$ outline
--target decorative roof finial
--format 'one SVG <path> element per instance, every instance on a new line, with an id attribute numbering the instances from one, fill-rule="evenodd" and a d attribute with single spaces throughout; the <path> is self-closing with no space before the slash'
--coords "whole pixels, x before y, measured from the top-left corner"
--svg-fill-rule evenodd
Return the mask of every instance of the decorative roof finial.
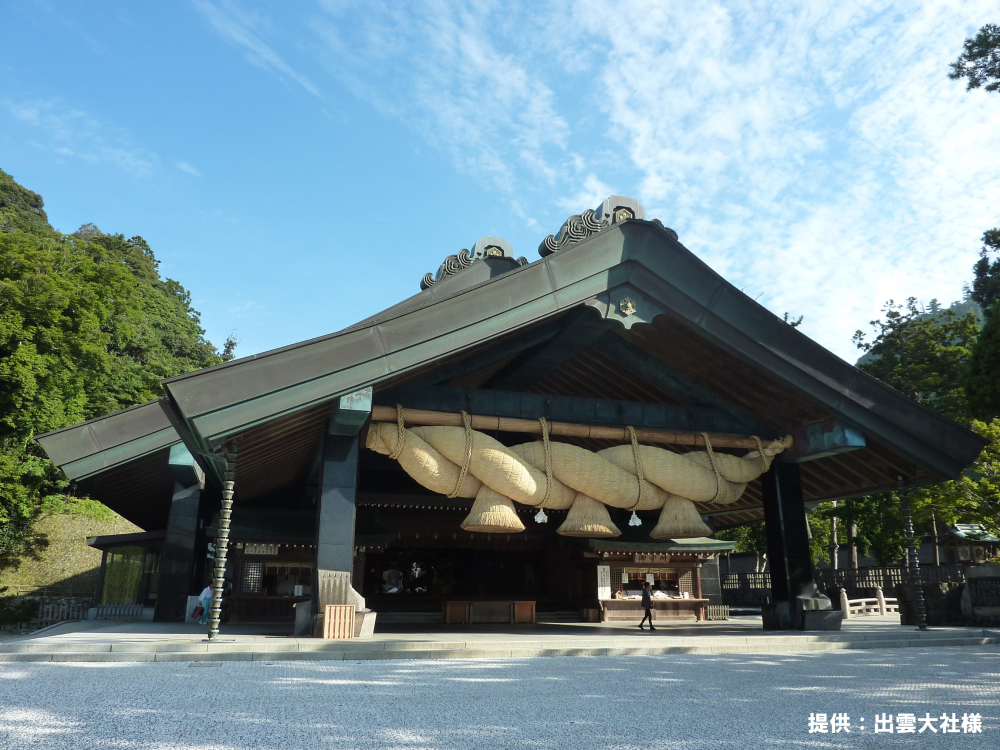
<path id="1" fill-rule="evenodd" d="M 422 291 L 427 289 L 449 276 L 453 275 L 470 266 L 476 261 L 488 258 L 507 258 L 514 260 L 512 245 L 503 238 L 489 236 L 485 236 L 477 240 L 471 251 L 467 249 L 461 249 L 458 254 L 448 256 L 438 270 L 436 276 L 429 273 L 425 274 L 419 285 Z M 520 257 L 515 260 L 521 266 L 529 264 L 525 257 Z"/>
<path id="2" fill-rule="evenodd" d="M 543 258 L 554 253 L 564 250 L 615 224 L 631 219 L 646 219 L 643 206 L 634 198 L 614 195 L 606 199 L 594 210 L 587 210 L 583 214 L 570 216 L 555 235 L 548 235 L 539 246 L 538 251 Z M 678 235 L 673 231 L 665 227 L 655 218 L 653 222 L 662 228 L 676 240 Z"/>

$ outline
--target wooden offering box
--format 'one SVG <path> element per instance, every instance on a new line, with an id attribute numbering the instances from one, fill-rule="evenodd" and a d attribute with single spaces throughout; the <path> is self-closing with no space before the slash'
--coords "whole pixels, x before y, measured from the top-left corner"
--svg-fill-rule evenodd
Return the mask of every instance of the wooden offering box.
<path id="1" fill-rule="evenodd" d="M 505 601 L 446 601 L 443 605 L 443 619 L 445 624 L 530 624 L 535 622 L 536 601 Z"/>

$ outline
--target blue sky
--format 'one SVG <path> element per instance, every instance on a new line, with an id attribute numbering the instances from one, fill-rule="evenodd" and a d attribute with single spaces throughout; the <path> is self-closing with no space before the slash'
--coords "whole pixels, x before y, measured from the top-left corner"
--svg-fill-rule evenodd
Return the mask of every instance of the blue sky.
<path id="1" fill-rule="evenodd" d="M 858 356 L 850 341 L 888 298 L 959 299 L 986 229 L 1000 224 L 1000 95 L 966 91 L 946 75 L 966 36 L 1000 16 L 996 1 L 956 2 L 661 3 L 349 2 L 252 3 L 228 0 L 156 3 L 0 1 L 0 167 L 44 197 L 52 224 L 67 233 L 90 221 L 106 232 L 144 235 L 161 261 L 161 271 L 190 288 L 211 340 L 219 345 L 234 328 L 243 356 L 337 330 L 415 293 L 421 276 L 482 235 L 502 236 L 531 261 L 541 240 L 567 218 L 616 193 L 636 197 L 717 271 L 776 313 L 803 314 L 805 332 L 851 362 Z"/>

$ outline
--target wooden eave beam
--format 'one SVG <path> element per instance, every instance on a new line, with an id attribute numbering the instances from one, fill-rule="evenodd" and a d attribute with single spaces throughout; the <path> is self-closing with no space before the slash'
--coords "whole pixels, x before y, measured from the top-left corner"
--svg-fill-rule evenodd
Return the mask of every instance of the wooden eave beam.
<path id="1" fill-rule="evenodd" d="M 579 424 L 562 422 L 548 422 L 549 434 L 555 436 L 603 439 L 627 443 L 630 439 L 627 427 Z M 529 434 L 543 434 L 540 420 L 477 415 L 470 415 L 472 428 L 477 430 L 511 432 Z M 702 434 L 685 433 L 654 429 L 641 428 L 635 430 L 637 441 L 644 443 L 689 445 L 697 447 L 706 445 Z M 403 424 L 463 427 L 463 419 L 461 413 L 452 413 L 402 408 Z M 735 437 L 727 435 L 708 435 L 713 447 L 756 450 L 759 443 L 752 437 Z M 397 422 L 397 409 L 389 406 L 374 406 L 372 410 L 372 422 Z"/>

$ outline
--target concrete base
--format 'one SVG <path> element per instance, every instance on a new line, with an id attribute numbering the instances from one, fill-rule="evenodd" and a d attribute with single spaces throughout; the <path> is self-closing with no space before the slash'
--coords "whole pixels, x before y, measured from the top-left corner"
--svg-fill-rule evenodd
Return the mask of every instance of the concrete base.
<path id="1" fill-rule="evenodd" d="M 295 620 L 293 630 L 293 637 L 306 637 L 310 635 L 310 629 L 313 618 L 312 615 L 312 601 L 303 601 L 295 604 Z"/>
<path id="2" fill-rule="evenodd" d="M 810 611 L 803 611 L 804 631 L 840 631 L 843 623 L 843 613 L 838 610 L 816 610 Z"/>
<path id="3" fill-rule="evenodd" d="M 355 627 L 354 638 L 370 638 L 374 636 L 374 631 L 377 613 L 366 608 L 365 610 L 356 612 L 355 617 Z"/>
<path id="4" fill-rule="evenodd" d="M 818 652 L 836 650 L 979 646 L 1000 644 L 1000 632 L 969 628 L 942 628 L 923 633 L 895 624 L 895 617 L 870 617 L 843 622 L 843 632 L 817 633 L 790 632 L 770 634 L 760 630 L 760 619 L 752 618 L 720 625 L 705 623 L 690 626 L 666 625 L 652 633 L 632 627 L 607 627 L 579 623 L 488 628 L 482 626 L 454 627 L 437 632 L 418 629 L 404 633 L 379 633 L 370 638 L 338 640 L 290 637 L 244 625 L 224 625 L 223 639 L 207 642 L 201 626 L 157 623 L 64 623 L 36 636 L 0 637 L 0 662 L 29 661 L 183 661 L 217 661 L 451 659 L 571 656 Z"/>

